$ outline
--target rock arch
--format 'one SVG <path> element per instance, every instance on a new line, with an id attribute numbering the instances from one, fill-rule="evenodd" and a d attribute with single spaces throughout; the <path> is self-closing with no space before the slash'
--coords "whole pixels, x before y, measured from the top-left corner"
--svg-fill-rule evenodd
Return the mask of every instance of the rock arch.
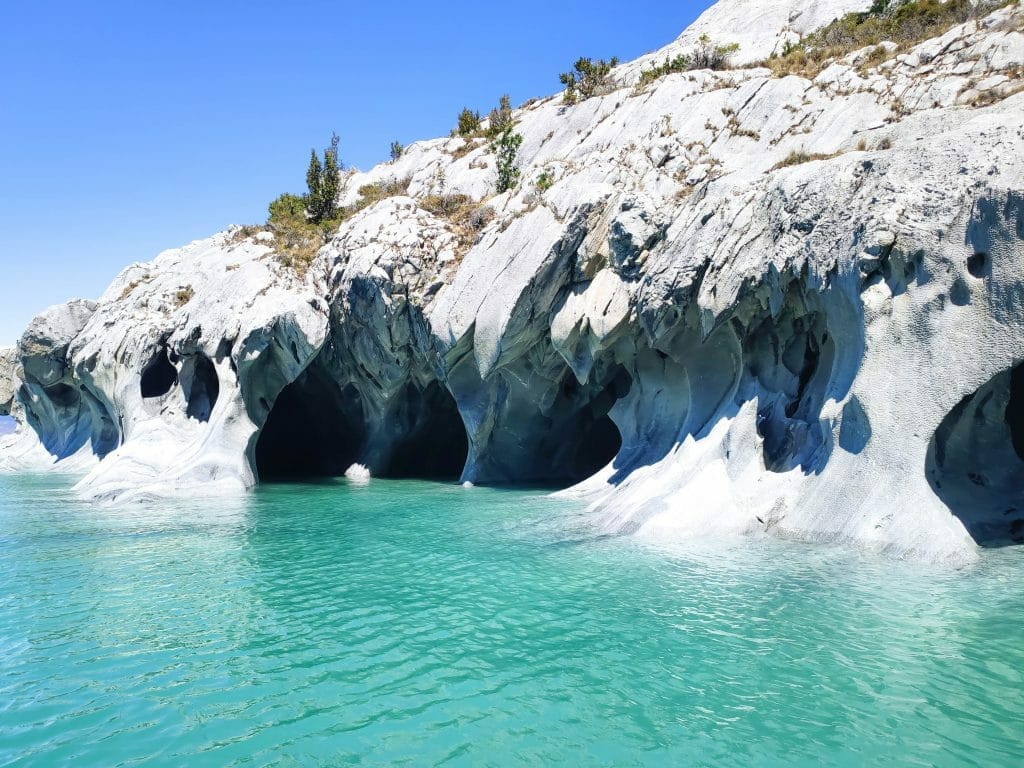
<path id="1" fill-rule="evenodd" d="M 348 380 L 335 369 L 329 357 L 320 355 L 292 382 L 285 386 L 273 402 L 266 404 L 268 414 L 256 440 L 253 456 L 256 473 L 262 479 L 295 479 L 342 476 L 353 463 L 366 465 L 374 477 L 459 480 L 469 451 L 467 435 L 454 398 L 436 378 L 423 383 L 408 381 L 388 398 L 362 380 Z"/>

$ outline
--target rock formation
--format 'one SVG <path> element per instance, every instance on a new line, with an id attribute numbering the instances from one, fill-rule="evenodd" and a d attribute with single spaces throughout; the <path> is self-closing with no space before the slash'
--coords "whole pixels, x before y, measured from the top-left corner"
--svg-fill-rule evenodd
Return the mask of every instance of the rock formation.
<path id="1" fill-rule="evenodd" d="M 12 410 L 23 427 L 0 440 L 0 464 L 16 470 L 43 464 L 88 469 L 77 488 L 87 498 L 109 500 L 168 494 L 242 491 L 263 476 L 340 475 L 357 463 L 376 476 L 446 477 L 476 484 L 546 482 L 589 502 L 594 522 L 604 531 L 655 535 L 761 531 L 802 539 L 857 542 L 895 554 L 966 563 L 981 545 L 1011 542 L 1024 534 L 1024 372 L 1024 7 L 1009 5 L 897 54 L 887 46 L 852 52 L 813 77 L 779 76 L 753 62 L 864 2 L 721 0 L 672 46 L 612 71 L 618 87 L 569 107 L 556 95 L 515 110 L 522 181 L 494 197 L 495 159 L 482 139 L 447 138 L 415 143 L 398 160 L 347 177 L 341 203 L 355 203 L 366 185 L 399 180 L 405 192 L 369 205 L 345 221 L 302 276 L 280 263 L 272 234 L 233 229 L 126 269 L 97 302 L 76 302 L 48 310 L 31 324 L 14 353 L 0 350 L 0 411 Z M 740 68 L 673 73 L 641 86 L 641 69 L 686 49 L 704 32 L 721 43 L 740 42 Z M 472 217 L 449 216 L 426 200 L 470 200 Z"/>

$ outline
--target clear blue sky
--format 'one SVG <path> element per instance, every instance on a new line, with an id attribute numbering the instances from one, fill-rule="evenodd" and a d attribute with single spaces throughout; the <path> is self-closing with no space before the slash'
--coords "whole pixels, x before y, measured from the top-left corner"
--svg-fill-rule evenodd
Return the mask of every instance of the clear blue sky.
<path id="1" fill-rule="evenodd" d="M 193 0 L 35 0 L 5 3 L 0 40 L 0 344 L 13 343 L 38 310 L 73 297 L 97 297 L 122 267 L 237 223 L 263 222 L 267 203 L 282 191 L 302 192 L 309 149 L 325 145 L 333 129 L 341 136 L 341 157 L 347 163 L 364 169 L 386 158 L 393 138 L 405 143 L 448 133 L 463 105 L 485 112 L 507 91 L 514 104 L 559 90 L 557 75 L 581 55 L 629 59 L 672 41 L 711 1 L 623 0 L 411 3 L 364 2 Z"/>

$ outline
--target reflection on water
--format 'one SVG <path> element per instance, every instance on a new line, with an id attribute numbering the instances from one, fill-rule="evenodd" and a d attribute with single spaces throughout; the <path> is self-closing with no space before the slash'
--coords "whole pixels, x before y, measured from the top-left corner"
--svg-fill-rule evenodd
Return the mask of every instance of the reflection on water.
<path id="1" fill-rule="evenodd" d="M 536 493 L 463 488 L 416 482 L 266 487 L 250 497 L 106 507 L 81 505 L 58 479 L 0 477 L 0 764 L 267 765 L 373 763 L 658 765 L 704 763 L 720 765 L 1015 764 L 1024 746 L 1022 550 L 987 552 L 981 566 L 962 573 L 840 551 L 747 539 L 653 550 L 628 539 L 592 538 L 573 522 L 575 509 Z"/>

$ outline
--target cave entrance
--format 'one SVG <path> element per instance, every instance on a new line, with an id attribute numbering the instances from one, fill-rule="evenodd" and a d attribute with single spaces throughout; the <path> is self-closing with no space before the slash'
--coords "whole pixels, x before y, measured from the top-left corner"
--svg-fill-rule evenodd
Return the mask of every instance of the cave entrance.
<path id="1" fill-rule="evenodd" d="M 468 441 L 464 425 L 455 400 L 446 388 L 436 381 L 422 389 L 410 383 L 405 388 L 389 419 L 398 434 L 385 466 L 380 469 L 379 476 L 394 478 L 413 478 L 443 480 L 457 480 L 463 471 L 468 453 Z"/>
<path id="2" fill-rule="evenodd" d="M 926 476 L 934 492 L 962 522 L 978 545 L 989 547 L 1024 543 L 1024 363 L 998 374 L 952 409 L 937 429 L 929 446 L 926 462 Z"/>
<path id="3" fill-rule="evenodd" d="M 509 407 L 499 415 L 491 432 L 486 454 L 476 468 L 476 482 L 526 484 L 555 488 L 566 488 L 588 479 L 610 463 L 618 454 L 622 444 L 621 436 L 609 413 L 615 403 L 629 391 L 631 379 L 620 365 L 613 370 L 594 376 L 583 384 L 567 366 L 555 381 L 557 389 L 544 396 L 542 408 L 538 409 L 538 398 L 528 387 L 521 391 L 521 396 L 509 399 Z"/>
<path id="4" fill-rule="evenodd" d="M 620 450 L 622 443 L 620 432 L 608 414 L 616 401 L 628 392 L 631 381 L 621 367 L 606 385 L 593 388 L 581 386 L 573 373 L 569 373 L 563 382 L 555 408 L 557 414 L 561 409 L 571 415 L 552 430 L 551 437 L 558 438 L 560 443 L 552 453 L 551 466 L 557 473 L 551 480 L 560 485 L 574 485 L 592 476 L 613 460 Z"/>
<path id="5" fill-rule="evenodd" d="M 261 480 L 294 480 L 339 477 L 358 459 L 365 432 L 362 404 L 359 394 L 351 385 L 343 389 L 312 365 L 281 391 L 270 410 L 255 447 L 256 472 Z"/>
<path id="6" fill-rule="evenodd" d="M 162 348 L 155 358 L 143 369 L 140 379 L 140 392 L 143 399 L 158 398 L 167 395 L 178 381 L 178 374 L 177 370 L 170 360 L 166 348 Z"/>

